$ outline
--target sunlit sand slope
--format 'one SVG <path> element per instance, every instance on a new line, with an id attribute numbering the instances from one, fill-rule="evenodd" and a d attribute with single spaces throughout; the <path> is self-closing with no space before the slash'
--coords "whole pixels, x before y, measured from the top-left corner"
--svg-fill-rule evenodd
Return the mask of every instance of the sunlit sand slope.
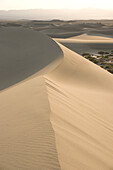
<path id="1" fill-rule="evenodd" d="M 7 170 L 18 170 L 16 169 L 25 170 L 54 170 L 52 169 L 58 170 L 60 169 L 59 160 L 58 162 L 56 147 L 54 134 L 53 129 L 50 122 L 50 114 L 51 112 L 49 104 L 45 86 L 44 81 L 42 77 L 38 77 L 30 80 L 0 93 L 0 154 L 0 169 Z"/>
<path id="2" fill-rule="evenodd" d="M 58 152 L 60 162 L 62 170 L 109 170 L 113 169 L 113 108 L 112 104 L 113 100 L 113 76 L 109 73 L 94 64 L 83 58 L 79 55 L 62 46 L 61 47 L 64 53 L 64 59 L 61 65 L 52 72 L 45 76 L 49 99 L 51 109 L 52 113 L 51 120 L 55 131 L 56 137 L 56 141 Z"/>

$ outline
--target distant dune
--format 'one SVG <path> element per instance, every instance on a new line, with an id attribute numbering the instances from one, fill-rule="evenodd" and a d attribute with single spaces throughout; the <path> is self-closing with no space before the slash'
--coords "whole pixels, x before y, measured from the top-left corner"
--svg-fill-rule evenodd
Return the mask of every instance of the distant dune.
<path id="1" fill-rule="evenodd" d="M 109 170 L 113 169 L 113 109 L 112 105 L 113 99 L 113 75 L 74 52 L 43 34 L 32 30 L 20 28 L 6 28 L 2 27 L 0 30 L 0 65 L 0 82 L 1 80 L 0 89 L 1 89 L 0 96 L 0 168 L 4 170 L 15 170 L 19 169 L 24 170 L 77 170 Z M 80 41 L 81 44 L 83 36 L 86 42 L 95 41 L 95 47 L 99 44 L 107 42 L 108 44 L 112 42 L 112 39 L 102 37 L 82 35 L 81 37 L 68 38 L 68 41 Z"/>
<path id="2" fill-rule="evenodd" d="M 69 38 L 63 39 L 65 38 L 56 38 L 55 40 L 64 45 L 70 49 L 78 53 L 79 54 L 81 54 L 85 52 L 97 53 L 99 51 L 104 50 L 109 51 L 113 49 L 113 38 L 105 37 L 105 36 L 103 37 L 96 34 L 94 35 L 83 34 L 79 36 L 74 36 Z"/>

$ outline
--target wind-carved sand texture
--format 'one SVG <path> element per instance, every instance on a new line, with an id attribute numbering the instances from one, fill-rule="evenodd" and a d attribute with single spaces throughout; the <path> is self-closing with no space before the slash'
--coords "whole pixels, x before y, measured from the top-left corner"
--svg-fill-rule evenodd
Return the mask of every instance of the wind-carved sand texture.
<path id="1" fill-rule="evenodd" d="M 0 75 L 7 76 L 0 78 L 1 85 L 0 100 L 0 168 L 4 170 L 15 170 L 19 169 L 24 170 L 52 170 L 56 169 L 67 170 L 113 170 L 113 105 L 113 75 L 74 52 L 40 33 L 20 28 L 7 29 L 3 28 L 0 32 L 1 37 L 4 31 L 4 35 L 0 41 L 0 51 L 3 50 L 0 57 L 0 63 L 2 62 L 0 69 Z M 20 56 L 20 66 L 17 61 Z M 19 51 L 21 55 L 17 55 Z M 7 46 L 8 52 L 6 49 Z"/>

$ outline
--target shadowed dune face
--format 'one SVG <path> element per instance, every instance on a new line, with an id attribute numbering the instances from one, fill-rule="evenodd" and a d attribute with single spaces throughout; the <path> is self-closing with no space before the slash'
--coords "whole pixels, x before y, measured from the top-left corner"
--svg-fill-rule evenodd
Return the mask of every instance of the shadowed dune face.
<path id="1" fill-rule="evenodd" d="M 99 36 L 99 35 L 108 37 L 112 37 L 113 39 L 113 29 L 109 28 L 107 30 L 106 26 L 105 29 L 99 30 L 101 29 L 97 30 L 91 30 L 87 33 L 97 35 Z"/>
<path id="2" fill-rule="evenodd" d="M 54 61 L 57 60 L 62 56 L 62 52 L 61 50 L 55 42 L 47 36 L 42 34 L 35 31 L 30 30 L 22 28 L 2 28 L 4 29 L 0 29 L 0 90 L 2 90 L 23 80 L 27 78 L 47 66 L 49 71 L 49 66 L 53 61 L 57 67 L 57 65 L 59 63 Z"/>
<path id="3" fill-rule="evenodd" d="M 71 43 L 66 42 L 58 41 L 68 48 L 78 53 L 79 54 L 81 54 L 85 52 L 97 53 L 95 52 L 103 50 L 107 51 L 111 51 L 113 48 L 113 43 L 83 43 L 85 42 L 79 43 L 80 42 L 76 43 L 78 42 L 73 43 L 75 42 L 69 42 Z"/>
<path id="4" fill-rule="evenodd" d="M 48 30 L 39 31 L 46 34 L 50 36 L 50 37 L 59 38 L 68 38 L 74 36 L 80 35 L 81 34 L 85 32 L 83 31 L 77 31 L 79 32 L 75 31 L 76 32 L 72 31 L 73 32 L 66 31 L 62 29 L 63 30 L 59 29 L 46 29 Z"/>

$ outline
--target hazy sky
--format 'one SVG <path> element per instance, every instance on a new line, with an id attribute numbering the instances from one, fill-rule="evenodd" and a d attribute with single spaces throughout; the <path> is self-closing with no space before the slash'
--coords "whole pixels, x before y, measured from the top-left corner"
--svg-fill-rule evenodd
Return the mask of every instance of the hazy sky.
<path id="1" fill-rule="evenodd" d="M 32 9 L 36 8 L 51 9 L 57 9 L 62 8 L 73 9 L 90 8 L 88 7 L 94 8 L 109 9 L 113 9 L 113 0 L 0 0 L 0 10 L 4 10 L 17 9 Z"/>

